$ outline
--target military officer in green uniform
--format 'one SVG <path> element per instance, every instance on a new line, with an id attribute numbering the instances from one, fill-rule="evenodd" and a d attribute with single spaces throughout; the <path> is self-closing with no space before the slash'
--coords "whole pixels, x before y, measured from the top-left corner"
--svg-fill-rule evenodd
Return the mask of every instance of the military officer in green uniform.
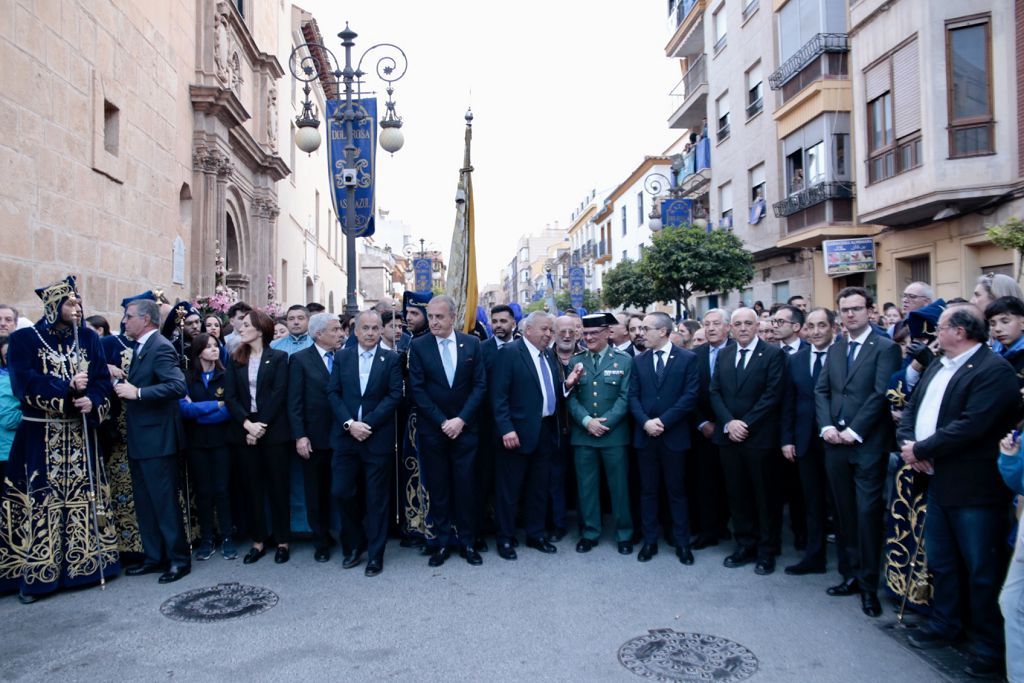
<path id="1" fill-rule="evenodd" d="M 609 345 L 609 326 L 618 322 L 610 312 L 583 316 L 583 339 L 588 350 L 573 357 L 571 363 L 583 365 L 583 374 L 577 388 L 569 398 L 568 405 L 572 420 L 571 442 L 574 449 L 578 485 L 579 509 L 583 530 L 575 551 L 582 553 L 589 552 L 597 543 L 602 531 L 602 517 L 600 503 L 600 470 L 603 463 L 610 494 L 619 554 L 631 554 L 633 527 L 629 505 L 627 451 L 630 433 L 628 419 L 628 390 L 632 361 L 629 355 Z"/>

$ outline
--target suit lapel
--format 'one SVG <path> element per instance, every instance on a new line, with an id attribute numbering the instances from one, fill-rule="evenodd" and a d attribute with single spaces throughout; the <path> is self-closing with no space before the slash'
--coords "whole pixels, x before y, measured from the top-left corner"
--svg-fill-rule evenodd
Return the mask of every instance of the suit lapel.
<path id="1" fill-rule="evenodd" d="M 873 332 L 866 339 L 858 352 L 853 364 L 845 378 L 844 385 L 849 382 L 852 377 L 866 361 L 867 357 L 873 355 L 877 349 L 876 342 L 876 336 Z M 843 361 L 845 367 L 845 354 L 849 352 L 848 342 L 845 351 Z"/>
<path id="2" fill-rule="evenodd" d="M 763 342 L 759 341 L 751 351 L 750 356 L 747 360 L 745 367 L 741 372 L 738 365 L 734 364 L 737 377 L 737 389 L 741 388 L 745 383 L 747 378 L 759 365 L 764 352 L 762 346 Z M 735 356 L 739 356 L 740 347 L 737 347 Z"/>
<path id="3" fill-rule="evenodd" d="M 655 365 L 648 364 L 652 372 L 654 372 L 656 385 L 660 387 L 668 374 L 670 367 L 679 354 L 677 350 L 673 347 L 669 352 L 668 356 L 665 360 L 665 363 L 661 374 L 659 376 L 653 369 Z M 653 357 L 652 363 L 656 362 L 656 356 L 652 353 L 652 359 Z"/>
<path id="4" fill-rule="evenodd" d="M 133 361 L 129 369 L 129 381 L 134 377 L 144 358 L 148 358 L 148 353 L 151 352 L 155 337 L 161 332 L 155 331 L 146 341 L 144 345 L 133 353 Z"/>
<path id="5" fill-rule="evenodd" d="M 520 356 L 525 364 L 528 375 L 532 378 L 534 385 L 543 397 L 543 389 L 540 384 L 540 381 L 537 375 L 536 367 L 532 359 L 532 352 L 525 342 L 521 342 L 519 350 Z"/>
<path id="6" fill-rule="evenodd" d="M 371 385 L 380 375 L 383 370 L 382 366 L 384 361 L 383 352 L 379 345 L 378 345 L 375 351 L 367 381 L 366 389 L 369 390 Z"/>

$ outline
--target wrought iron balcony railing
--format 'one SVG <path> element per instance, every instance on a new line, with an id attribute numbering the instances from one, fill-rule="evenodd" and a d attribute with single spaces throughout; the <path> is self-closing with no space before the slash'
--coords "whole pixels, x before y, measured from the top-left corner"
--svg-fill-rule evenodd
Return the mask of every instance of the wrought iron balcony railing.
<path id="1" fill-rule="evenodd" d="M 825 53 L 848 52 L 849 46 L 848 33 L 818 33 L 813 37 L 769 76 L 769 83 L 772 90 L 777 90 L 799 73 L 816 58 Z"/>
<path id="2" fill-rule="evenodd" d="M 822 182 L 795 193 L 778 202 L 773 204 L 774 216 L 779 217 L 789 216 L 809 207 L 831 199 L 852 199 L 855 195 L 853 182 Z"/>

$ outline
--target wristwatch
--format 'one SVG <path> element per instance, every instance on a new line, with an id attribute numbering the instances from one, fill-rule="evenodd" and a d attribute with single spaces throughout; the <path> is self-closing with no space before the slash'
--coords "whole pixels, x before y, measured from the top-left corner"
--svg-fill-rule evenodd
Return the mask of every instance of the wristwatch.
<path id="1" fill-rule="evenodd" d="M 343 427 L 345 431 L 349 431 L 351 426 L 351 424 L 355 421 L 352 419 L 350 419 L 343 423 Z"/>
<path id="2" fill-rule="evenodd" d="M 141 387 L 139 388 L 137 388 L 137 400 L 141 400 Z"/>

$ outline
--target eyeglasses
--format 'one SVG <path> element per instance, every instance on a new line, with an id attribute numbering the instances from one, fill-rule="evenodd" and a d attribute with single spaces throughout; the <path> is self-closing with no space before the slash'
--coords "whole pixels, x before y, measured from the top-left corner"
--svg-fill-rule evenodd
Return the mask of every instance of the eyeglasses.
<path id="1" fill-rule="evenodd" d="M 785 324 L 794 324 L 794 321 L 789 320 L 785 319 L 780 319 L 776 318 L 771 320 L 771 322 L 774 327 L 779 327 Z"/>
<path id="2" fill-rule="evenodd" d="M 902 299 L 928 299 L 929 297 L 922 295 L 918 295 L 904 292 L 902 295 Z"/>

